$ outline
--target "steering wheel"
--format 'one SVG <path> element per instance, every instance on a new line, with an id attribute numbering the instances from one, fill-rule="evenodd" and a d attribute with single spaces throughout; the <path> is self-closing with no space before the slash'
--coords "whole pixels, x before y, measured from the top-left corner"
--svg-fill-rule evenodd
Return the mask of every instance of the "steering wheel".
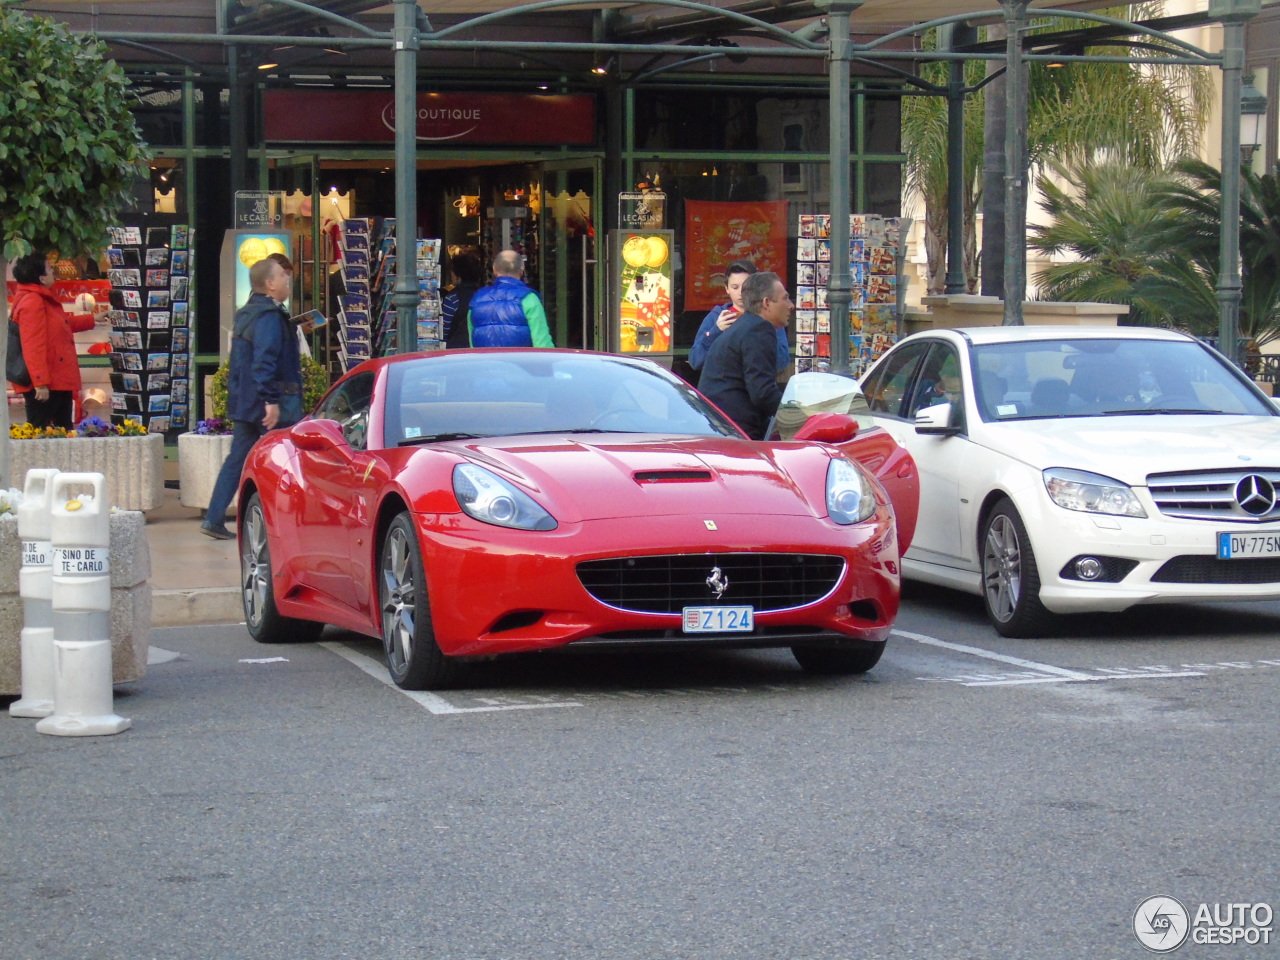
<path id="1" fill-rule="evenodd" d="M 615 409 L 605 411 L 589 422 L 588 429 L 623 429 L 630 426 L 629 420 L 631 415 L 631 411 Z"/>

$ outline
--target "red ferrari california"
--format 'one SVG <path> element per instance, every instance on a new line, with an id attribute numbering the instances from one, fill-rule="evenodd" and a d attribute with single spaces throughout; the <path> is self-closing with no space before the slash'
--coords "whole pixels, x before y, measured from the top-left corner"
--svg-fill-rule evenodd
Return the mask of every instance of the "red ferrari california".
<path id="1" fill-rule="evenodd" d="M 572 645 L 701 644 L 790 648 L 803 669 L 825 673 L 862 673 L 877 664 L 899 605 L 899 558 L 914 527 L 918 486 L 914 463 L 880 428 L 863 429 L 848 415 L 826 413 L 810 419 L 791 442 L 753 442 L 694 389 L 652 361 L 572 351 L 504 349 L 406 355 L 367 361 L 337 381 L 308 420 L 271 433 L 254 447 L 241 478 L 238 534 L 247 629 L 260 642 L 314 639 L 326 623 L 382 639 L 392 679 L 406 690 L 442 688 L 458 682 L 459 665 L 469 659 Z"/>

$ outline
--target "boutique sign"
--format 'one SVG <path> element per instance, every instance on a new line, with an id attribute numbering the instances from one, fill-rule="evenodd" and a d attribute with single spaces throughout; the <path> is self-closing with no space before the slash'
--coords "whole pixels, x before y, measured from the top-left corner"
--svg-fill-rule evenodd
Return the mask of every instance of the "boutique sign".
<path id="1" fill-rule="evenodd" d="M 596 139 L 595 100 L 589 95 L 466 93 L 420 93 L 416 104 L 416 134 L 419 144 L 530 145 L 593 144 Z M 264 95 L 264 123 L 266 140 L 274 142 L 393 142 L 395 134 L 395 100 L 392 91 L 338 91 L 268 90 Z"/>

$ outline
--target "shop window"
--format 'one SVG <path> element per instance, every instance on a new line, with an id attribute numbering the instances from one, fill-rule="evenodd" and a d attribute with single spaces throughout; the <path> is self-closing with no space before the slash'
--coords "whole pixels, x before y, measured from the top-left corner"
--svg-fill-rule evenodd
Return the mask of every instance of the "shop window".
<path id="1" fill-rule="evenodd" d="M 901 105 L 897 98 L 866 97 L 864 101 L 865 128 L 863 138 L 863 152 L 870 154 L 892 154 L 901 152 Z"/>

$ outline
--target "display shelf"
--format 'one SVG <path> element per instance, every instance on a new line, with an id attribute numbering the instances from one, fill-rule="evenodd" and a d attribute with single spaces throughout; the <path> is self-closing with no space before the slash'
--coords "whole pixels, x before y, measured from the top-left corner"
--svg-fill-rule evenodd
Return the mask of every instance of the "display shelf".
<path id="1" fill-rule="evenodd" d="M 853 213 L 850 217 L 849 263 L 851 287 L 849 315 L 849 366 L 856 377 L 896 341 L 902 250 L 900 219 Z M 796 341 L 795 373 L 829 369 L 831 353 L 831 327 L 827 296 L 832 255 L 830 240 L 830 216 L 826 214 L 799 214 L 794 296 Z"/>

